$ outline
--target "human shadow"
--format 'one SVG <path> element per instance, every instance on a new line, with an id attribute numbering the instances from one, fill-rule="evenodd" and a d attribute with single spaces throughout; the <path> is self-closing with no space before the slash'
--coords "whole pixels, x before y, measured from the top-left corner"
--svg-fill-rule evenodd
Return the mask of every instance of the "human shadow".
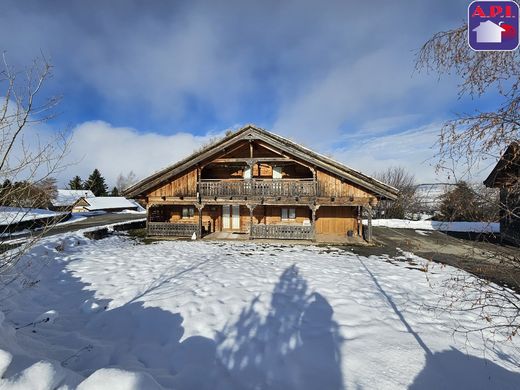
<path id="1" fill-rule="evenodd" d="M 82 259 L 81 253 L 76 255 L 71 247 L 80 243 L 72 239 L 63 241 L 59 248 L 47 247 L 49 260 L 45 266 L 38 269 L 29 267 L 24 279 L 36 281 L 13 301 L 8 310 L 7 321 L 18 327 L 17 335 L 24 339 L 24 347 L 14 354 L 13 361 L 4 374 L 4 378 L 10 378 L 40 360 L 51 361 L 76 374 L 75 384 L 102 368 L 115 368 L 144 374 L 166 389 L 190 390 L 221 389 L 343 389 L 339 348 L 341 344 L 336 323 L 332 320 L 333 310 L 324 297 L 317 293 L 311 293 L 295 266 L 286 269 L 275 286 L 270 301 L 260 310 L 260 298 L 256 298 L 242 312 L 237 321 L 229 324 L 217 333 L 216 340 L 207 337 L 195 336 L 184 338 L 184 319 L 181 314 L 145 305 L 146 297 L 141 295 L 117 307 L 110 308 L 111 300 L 97 298 L 91 286 L 83 281 L 67 267 L 69 263 Z M 54 321 L 34 322 L 36 316 L 51 309 L 60 314 Z M 147 290 L 153 296 L 166 281 L 161 279 Z M 38 254 L 28 262 L 41 261 Z"/>
<path id="2" fill-rule="evenodd" d="M 303 389 L 343 389 L 340 348 L 342 342 L 339 336 L 337 323 L 332 319 L 333 309 L 322 295 L 309 292 L 306 281 L 300 276 L 297 267 L 293 265 L 284 271 L 273 291 L 265 318 L 261 313 L 266 311 L 259 298 L 255 298 L 248 307 L 243 310 L 236 322 L 226 327 L 217 339 L 217 356 L 219 364 L 227 371 L 227 380 L 219 384 L 218 389 Z"/>

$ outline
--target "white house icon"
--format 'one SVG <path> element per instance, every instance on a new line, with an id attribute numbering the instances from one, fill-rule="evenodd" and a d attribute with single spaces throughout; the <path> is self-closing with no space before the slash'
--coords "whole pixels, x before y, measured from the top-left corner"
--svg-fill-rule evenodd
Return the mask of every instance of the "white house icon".
<path id="1" fill-rule="evenodd" d="M 507 31 L 491 21 L 480 22 L 480 25 L 472 30 L 477 33 L 476 43 L 502 43 L 502 32 Z"/>

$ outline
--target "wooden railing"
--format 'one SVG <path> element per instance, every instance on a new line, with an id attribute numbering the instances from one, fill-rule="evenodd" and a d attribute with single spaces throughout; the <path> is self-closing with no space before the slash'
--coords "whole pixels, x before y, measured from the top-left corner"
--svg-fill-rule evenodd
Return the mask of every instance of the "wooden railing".
<path id="1" fill-rule="evenodd" d="M 167 236 L 188 237 L 192 235 L 197 232 L 198 228 L 197 224 L 178 223 L 160 222 L 147 222 L 147 229 L 148 235 L 153 236 Z"/>
<path id="2" fill-rule="evenodd" d="M 310 240 L 314 239 L 314 232 L 312 226 L 294 225 L 268 225 L 258 224 L 253 226 L 252 224 L 250 234 L 251 238 L 260 239 L 282 239 L 305 240 Z"/>
<path id="3" fill-rule="evenodd" d="M 312 179 L 301 179 L 297 180 L 293 179 L 265 180 L 255 179 L 230 181 L 212 180 L 202 180 L 199 184 L 199 191 L 202 196 L 214 197 L 239 196 L 260 196 L 264 197 L 279 196 L 287 196 L 291 197 L 300 196 L 316 196 L 316 182 Z"/>

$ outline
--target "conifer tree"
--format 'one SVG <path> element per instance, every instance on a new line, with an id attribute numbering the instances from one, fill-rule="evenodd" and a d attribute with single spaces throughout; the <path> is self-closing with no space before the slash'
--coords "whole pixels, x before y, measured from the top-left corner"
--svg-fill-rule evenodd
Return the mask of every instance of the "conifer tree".
<path id="1" fill-rule="evenodd" d="M 69 181 L 68 186 L 71 190 L 80 190 L 84 189 L 83 186 L 83 184 L 81 179 L 77 174 L 73 179 Z"/>
<path id="2" fill-rule="evenodd" d="M 114 197 L 118 197 L 120 196 L 118 188 L 114 186 L 110 194 L 110 196 Z"/>
<path id="3" fill-rule="evenodd" d="M 95 196 L 108 196 L 107 192 L 108 188 L 103 177 L 98 169 L 96 168 L 89 177 L 85 184 L 84 189 L 91 190 Z"/>

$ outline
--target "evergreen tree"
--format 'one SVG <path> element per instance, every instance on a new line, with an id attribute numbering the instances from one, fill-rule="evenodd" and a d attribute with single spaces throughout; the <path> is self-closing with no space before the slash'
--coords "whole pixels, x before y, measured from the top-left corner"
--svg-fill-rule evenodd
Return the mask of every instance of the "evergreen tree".
<path id="1" fill-rule="evenodd" d="M 77 174 L 73 179 L 69 181 L 68 186 L 71 190 L 80 190 L 84 189 L 83 184 L 81 179 Z"/>
<path id="2" fill-rule="evenodd" d="M 110 196 L 114 197 L 118 197 L 120 196 L 119 191 L 117 187 L 113 187 L 112 192 L 111 190 Z"/>
<path id="3" fill-rule="evenodd" d="M 440 197 L 441 202 L 440 205 L 441 219 L 447 221 L 482 221 L 484 217 L 483 213 L 482 200 L 478 198 L 476 192 L 471 188 L 469 184 L 463 181 L 458 182 L 453 190 L 447 192 Z"/>
<path id="4" fill-rule="evenodd" d="M 91 190 L 95 196 L 108 196 L 107 192 L 108 188 L 103 177 L 98 169 L 95 169 L 89 177 L 85 184 L 84 189 Z"/>

